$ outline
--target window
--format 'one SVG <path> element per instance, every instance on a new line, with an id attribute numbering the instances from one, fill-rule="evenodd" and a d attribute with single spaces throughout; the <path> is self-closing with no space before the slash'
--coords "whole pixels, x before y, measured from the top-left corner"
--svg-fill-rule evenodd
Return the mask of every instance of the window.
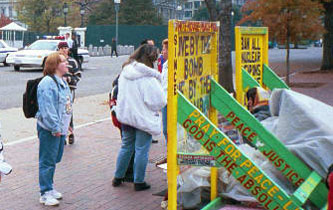
<path id="1" fill-rule="evenodd" d="M 7 9 L 9 9 L 9 17 L 12 18 L 13 16 L 13 10 L 11 6 Z"/>
<path id="2" fill-rule="evenodd" d="M 202 2 L 198 1 L 195 1 L 194 4 L 194 8 L 197 9 L 200 7 L 200 3 Z"/>
<path id="3" fill-rule="evenodd" d="M 185 4 L 185 9 L 192 9 L 192 2 L 188 2 L 186 3 Z"/>
<path id="4" fill-rule="evenodd" d="M 185 11 L 185 17 L 188 18 L 192 18 L 192 11 Z"/>

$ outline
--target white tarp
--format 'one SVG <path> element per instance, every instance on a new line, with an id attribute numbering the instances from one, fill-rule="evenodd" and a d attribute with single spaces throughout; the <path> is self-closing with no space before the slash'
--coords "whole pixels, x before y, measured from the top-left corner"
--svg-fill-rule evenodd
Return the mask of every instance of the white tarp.
<path id="1" fill-rule="evenodd" d="M 333 149 L 333 107 L 332 107 L 312 98 L 290 90 L 282 89 L 273 90 L 270 100 L 270 109 L 273 116 L 263 121 L 262 124 L 269 130 L 274 133 L 277 138 L 281 140 L 288 149 L 297 156 L 307 165 L 313 170 L 317 171 L 323 178 L 325 177 L 329 166 L 333 163 L 333 157 L 332 153 Z M 280 186 L 287 192 L 292 193 L 295 189 L 277 169 L 271 165 L 267 159 L 265 159 L 259 151 L 247 145 L 241 145 L 240 148 L 246 155 L 255 161 L 257 165 L 261 168 Z M 240 201 L 255 201 L 255 199 L 227 172 L 222 167 L 219 171 L 220 187 L 223 195 Z M 190 182 L 191 188 L 194 189 L 200 186 L 200 182 L 194 187 L 194 182 Z M 204 174 L 201 170 L 194 173 Z M 193 174 L 186 177 L 190 178 Z M 209 176 L 205 177 L 208 181 Z M 188 187 L 183 186 L 183 189 Z M 185 181 L 183 184 L 186 185 Z"/>

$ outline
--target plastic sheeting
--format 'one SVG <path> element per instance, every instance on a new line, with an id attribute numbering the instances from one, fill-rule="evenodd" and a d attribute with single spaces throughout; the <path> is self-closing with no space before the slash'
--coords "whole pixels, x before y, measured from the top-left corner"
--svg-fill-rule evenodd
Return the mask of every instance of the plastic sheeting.
<path id="1" fill-rule="evenodd" d="M 333 149 L 333 107 L 332 107 L 312 98 L 290 90 L 282 89 L 273 90 L 270 100 L 270 109 L 273 116 L 263 121 L 262 124 L 284 143 L 288 149 L 298 157 L 313 170 L 317 171 L 322 177 L 325 177 L 329 166 L 333 163 L 333 157 L 332 153 Z M 295 189 L 285 177 L 263 157 L 261 153 L 248 145 L 244 144 L 239 148 L 261 168 L 280 186 L 288 193 L 292 193 Z M 220 182 L 219 189 L 223 196 L 229 197 L 239 201 L 256 201 L 224 168 L 219 168 L 219 178 Z M 196 191 L 201 187 L 205 187 L 209 186 L 210 172 L 209 168 L 202 167 L 200 168 L 194 168 L 181 175 L 184 181 L 180 184 L 179 193 L 190 193 Z M 198 194 L 192 198 L 198 202 L 201 201 Z"/>

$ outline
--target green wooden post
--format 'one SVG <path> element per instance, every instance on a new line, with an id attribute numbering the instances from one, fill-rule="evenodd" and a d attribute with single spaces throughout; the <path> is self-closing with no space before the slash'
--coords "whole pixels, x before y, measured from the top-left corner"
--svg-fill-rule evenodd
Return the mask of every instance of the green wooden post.
<path id="1" fill-rule="evenodd" d="M 286 83 L 271 69 L 270 69 L 268 65 L 264 64 L 263 79 L 263 83 L 271 90 L 273 90 L 275 88 L 279 88 L 290 89 Z"/>

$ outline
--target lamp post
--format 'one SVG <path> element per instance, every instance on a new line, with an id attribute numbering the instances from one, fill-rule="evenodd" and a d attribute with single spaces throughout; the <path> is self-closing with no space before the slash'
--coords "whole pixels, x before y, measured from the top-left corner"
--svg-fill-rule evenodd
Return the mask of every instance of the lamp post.
<path id="1" fill-rule="evenodd" d="M 67 21 L 68 7 L 67 3 L 65 2 L 63 6 L 64 20 L 64 25 L 66 28 L 67 24 Z"/>
<path id="2" fill-rule="evenodd" d="M 84 20 L 85 8 L 82 4 L 80 7 L 81 21 L 81 26 L 79 27 L 84 27 Z"/>
<path id="3" fill-rule="evenodd" d="M 116 17 L 116 49 L 118 46 L 118 16 L 119 8 L 121 1 L 122 0 L 114 0 L 115 7 Z"/>

